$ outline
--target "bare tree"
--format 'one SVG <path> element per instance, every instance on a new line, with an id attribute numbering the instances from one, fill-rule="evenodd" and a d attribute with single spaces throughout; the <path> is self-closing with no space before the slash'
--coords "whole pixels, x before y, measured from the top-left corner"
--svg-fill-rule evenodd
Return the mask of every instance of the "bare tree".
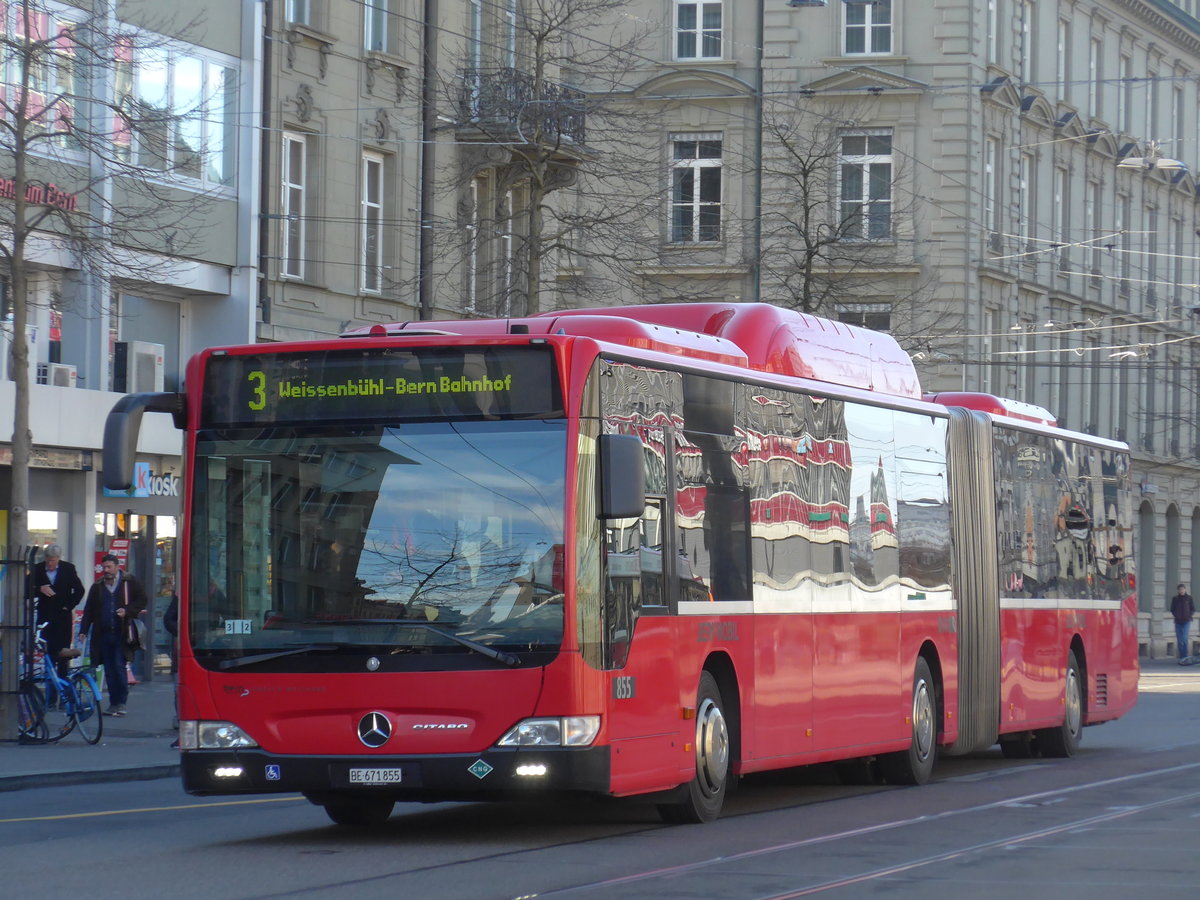
<path id="1" fill-rule="evenodd" d="M 194 187 L 205 164 L 195 125 L 212 100 L 201 92 L 190 108 L 179 108 L 153 76 L 165 75 L 173 42 L 163 36 L 168 30 L 129 26 L 117 21 L 112 4 L 99 2 L 92 11 L 31 0 L 14 0 L 6 5 L 0 36 L 3 90 L 0 94 L 0 155 L 12 169 L 0 177 L 0 256 L 8 282 L 7 322 L 11 324 L 10 375 L 15 391 L 8 532 L 9 558 L 18 558 L 28 543 L 29 467 L 33 440 L 30 425 L 30 361 L 26 330 L 31 311 L 31 277 L 39 258 L 52 254 L 69 259 L 69 267 L 101 281 L 128 276 L 148 282 L 164 275 L 198 238 L 197 222 L 212 191 Z M 12 577 L 5 595 L 5 622 L 17 621 L 21 588 Z M 7 673 L 16 672 L 16 632 L 5 631 L 3 658 Z M 175 178 L 191 179 L 193 187 L 184 193 L 170 185 Z M 176 35 L 186 34 L 197 22 L 169 29 Z M 4 716 L 0 730 L 13 724 Z M 233 87 L 221 84 L 218 94 Z"/>
<path id="2" fill-rule="evenodd" d="M 649 27 L 622 15 L 628 0 L 535 0 L 520 4 L 516 14 L 511 55 L 492 43 L 465 48 L 462 69 L 446 76 L 443 103 L 456 106 L 459 153 L 441 181 L 443 191 L 456 197 L 457 219 L 438 232 L 439 245 L 462 265 L 443 267 L 444 295 L 455 296 L 458 285 L 467 282 L 466 310 L 487 315 L 530 314 L 556 305 L 555 283 L 594 301 L 617 298 L 618 285 L 629 286 L 632 268 L 648 259 L 647 242 L 638 239 L 656 186 L 650 178 L 637 179 L 655 157 L 649 141 L 651 113 L 628 101 L 623 84 L 641 57 Z M 635 23 L 619 33 L 611 27 L 615 20 Z M 471 192 L 476 180 L 487 189 Z"/>
<path id="3" fill-rule="evenodd" d="M 870 99 L 854 99 L 809 106 L 792 95 L 770 94 L 763 113 L 763 145 L 762 164 L 763 201 L 760 267 L 762 300 L 834 319 L 845 305 L 883 300 L 899 311 L 918 306 L 933 288 L 931 269 L 921 267 L 914 240 L 918 204 L 911 191 L 905 158 L 894 151 L 891 129 L 872 127 L 875 120 Z"/>

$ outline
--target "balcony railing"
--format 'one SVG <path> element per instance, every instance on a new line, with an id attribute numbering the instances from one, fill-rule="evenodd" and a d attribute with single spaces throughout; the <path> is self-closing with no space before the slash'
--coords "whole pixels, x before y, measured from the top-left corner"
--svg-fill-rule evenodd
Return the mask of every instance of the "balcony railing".
<path id="1" fill-rule="evenodd" d="M 496 129 L 514 132 L 517 138 L 528 142 L 538 138 L 542 141 L 568 140 L 582 145 L 585 135 L 585 93 L 544 79 L 539 85 L 530 74 L 510 67 L 484 70 L 464 69 L 463 79 L 462 115 L 466 122 L 492 134 Z"/>

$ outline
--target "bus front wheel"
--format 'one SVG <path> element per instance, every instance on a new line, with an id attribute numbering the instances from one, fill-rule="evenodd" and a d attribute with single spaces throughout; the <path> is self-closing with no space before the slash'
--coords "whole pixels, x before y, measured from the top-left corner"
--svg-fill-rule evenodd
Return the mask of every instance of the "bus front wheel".
<path id="1" fill-rule="evenodd" d="M 897 785 L 920 785 L 929 781 L 936 757 L 937 721 L 937 701 L 936 690 L 928 664 L 924 657 L 918 657 L 915 669 L 912 692 L 911 724 L 912 734 L 910 747 L 906 750 L 882 755 L 878 758 L 879 767 L 887 782 Z"/>
<path id="2" fill-rule="evenodd" d="M 731 764 L 729 728 L 725 718 L 723 701 L 716 681 L 710 672 L 704 671 L 700 680 L 696 705 L 695 776 L 689 783 L 677 789 L 679 799 L 658 805 L 659 814 L 668 824 L 697 824 L 711 822 L 717 818 L 721 810 L 729 784 Z"/>

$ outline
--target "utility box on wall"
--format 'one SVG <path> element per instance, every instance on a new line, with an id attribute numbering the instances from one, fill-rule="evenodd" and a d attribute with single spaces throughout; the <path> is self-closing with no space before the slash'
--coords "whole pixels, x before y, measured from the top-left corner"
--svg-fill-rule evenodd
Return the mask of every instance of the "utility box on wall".
<path id="1" fill-rule="evenodd" d="M 164 382 L 165 348 L 163 344 L 144 341 L 122 341 L 116 343 L 114 353 L 113 380 L 113 390 L 120 393 L 160 392 L 164 390 Z"/>

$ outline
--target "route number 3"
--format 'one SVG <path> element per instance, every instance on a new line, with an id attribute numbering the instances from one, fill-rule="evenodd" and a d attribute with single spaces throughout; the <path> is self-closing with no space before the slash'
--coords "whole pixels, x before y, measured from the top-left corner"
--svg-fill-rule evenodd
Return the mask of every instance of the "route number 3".
<path id="1" fill-rule="evenodd" d="M 252 398 L 248 402 L 248 409 L 255 411 L 261 411 L 266 408 L 267 402 L 265 387 L 266 380 L 264 371 L 254 370 L 247 373 L 247 379 L 250 383 L 252 387 Z"/>

